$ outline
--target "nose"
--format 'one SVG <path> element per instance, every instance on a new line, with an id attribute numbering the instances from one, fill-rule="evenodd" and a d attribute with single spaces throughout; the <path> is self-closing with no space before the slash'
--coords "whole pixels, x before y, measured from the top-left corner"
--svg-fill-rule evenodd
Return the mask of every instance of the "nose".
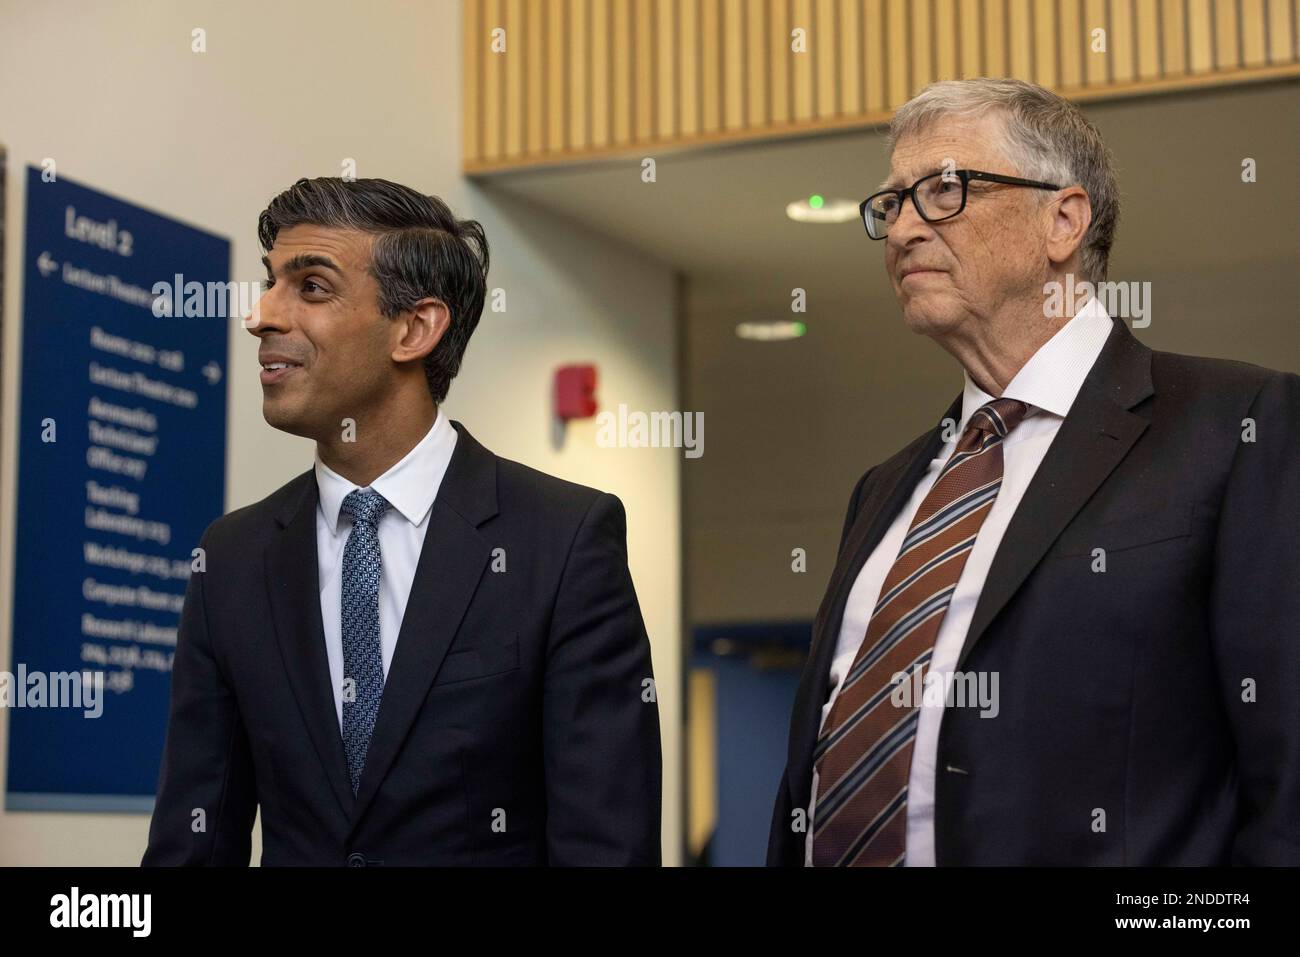
<path id="1" fill-rule="evenodd" d="M 901 205 L 896 219 L 885 238 L 886 242 L 898 251 L 932 237 L 933 233 L 931 225 L 921 217 L 916 207 L 914 198 L 910 193 Z"/>
<path id="2" fill-rule="evenodd" d="M 251 314 L 243 320 L 243 325 L 251 334 L 260 339 L 265 335 L 273 332 L 286 333 L 288 325 L 284 313 L 277 307 L 273 288 L 263 293 L 254 305 Z"/>

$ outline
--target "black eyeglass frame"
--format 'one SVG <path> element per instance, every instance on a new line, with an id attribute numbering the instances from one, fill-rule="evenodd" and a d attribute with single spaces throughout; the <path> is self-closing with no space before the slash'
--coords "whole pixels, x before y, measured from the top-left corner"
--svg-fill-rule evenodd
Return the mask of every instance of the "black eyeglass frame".
<path id="1" fill-rule="evenodd" d="M 898 196 L 900 216 L 903 204 L 910 195 L 915 209 L 922 219 L 930 223 L 940 222 L 957 216 L 964 210 L 968 195 L 968 185 L 970 181 L 982 181 L 1007 185 L 1045 189 L 1055 191 L 1064 187 L 1048 183 L 977 170 L 960 169 L 933 173 L 919 179 L 910 187 L 903 189 L 886 189 L 873 194 L 859 204 L 860 218 L 869 237 L 874 240 L 884 240 L 886 235 L 876 236 L 872 234 L 867 218 L 869 205 L 878 197 L 891 194 Z M 962 183 L 962 195 L 960 205 L 954 212 L 936 217 L 929 216 L 916 201 L 915 190 L 923 183 L 934 178 L 955 175 Z"/>

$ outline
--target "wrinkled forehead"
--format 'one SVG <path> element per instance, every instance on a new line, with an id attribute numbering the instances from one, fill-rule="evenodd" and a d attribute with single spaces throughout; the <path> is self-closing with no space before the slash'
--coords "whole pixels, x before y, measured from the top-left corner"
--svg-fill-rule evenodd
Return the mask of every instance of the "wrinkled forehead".
<path id="1" fill-rule="evenodd" d="M 1004 124 L 1002 117 L 994 113 L 975 117 L 960 115 L 937 115 L 916 129 L 901 134 L 893 145 L 890 157 L 890 173 L 880 188 L 905 188 L 921 177 L 946 169 L 978 169 L 991 172 L 1014 173 L 1007 159 L 1003 142 Z"/>

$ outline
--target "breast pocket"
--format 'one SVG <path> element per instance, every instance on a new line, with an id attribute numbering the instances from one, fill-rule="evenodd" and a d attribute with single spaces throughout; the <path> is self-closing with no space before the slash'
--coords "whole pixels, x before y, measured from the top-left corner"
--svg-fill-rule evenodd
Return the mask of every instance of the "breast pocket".
<path id="1" fill-rule="evenodd" d="M 506 642 L 489 643 L 447 653 L 434 681 L 434 685 L 439 686 L 506 673 L 519 669 L 519 655 L 518 636 L 514 635 Z"/>
<path id="2" fill-rule="evenodd" d="M 1188 537 L 1192 530 L 1192 512 L 1189 504 L 1181 504 L 1123 518 L 1105 521 L 1099 524 L 1075 524 L 1068 528 L 1059 539 L 1053 554 L 1060 557 L 1091 555 L 1097 548 L 1109 553 L 1127 550 Z"/>

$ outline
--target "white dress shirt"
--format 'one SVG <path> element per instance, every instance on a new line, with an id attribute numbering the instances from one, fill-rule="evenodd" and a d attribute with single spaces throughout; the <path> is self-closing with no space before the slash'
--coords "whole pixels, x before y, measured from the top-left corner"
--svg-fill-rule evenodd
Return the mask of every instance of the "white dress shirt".
<path id="1" fill-rule="evenodd" d="M 928 672 L 946 674 L 954 671 L 980 595 L 1000 543 L 1012 517 L 1112 329 L 1112 320 L 1094 297 L 1026 362 L 1001 394 L 1029 405 L 1027 418 L 1003 440 L 1004 472 L 1002 486 L 977 536 L 938 631 Z M 885 578 L 897 556 L 912 519 L 952 453 L 973 412 L 996 397 L 987 395 L 965 374 L 960 422 L 936 455 L 906 503 L 860 571 L 849 594 L 829 676 L 834 691 L 821 710 L 823 726 L 861 644 Z M 922 705 L 919 715 L 908 784 L 905 866 L 934 866 L 934 796 L 937 744 L 944 707 Z M 819 776 L 814 766 L 809 817 L 814 821 Z M 805 865 L 812 866 L 813 833 L 810 827 L 805 844 Z"/>
<path id="2" fill-rule="evenodd" d="M 378 522 L 381 566 L 378 606 L 383 674 L 387 678 L 433 504 L 454 450 L 458 434 L 440 410 L 431 429 L 403 458 L 371 483 L 370 487 L 391 503 Z M 320 499 L 316 519 L 321 614 L 336 712 L 342 732 L 342 703 L 344 672 L 341 614 L 341 577 L 344 548 L 353 523 L 351 516 L 340 511 L 345 497 L 359 487 L 331 470 L 316 454 L 315 471 Z"/>

